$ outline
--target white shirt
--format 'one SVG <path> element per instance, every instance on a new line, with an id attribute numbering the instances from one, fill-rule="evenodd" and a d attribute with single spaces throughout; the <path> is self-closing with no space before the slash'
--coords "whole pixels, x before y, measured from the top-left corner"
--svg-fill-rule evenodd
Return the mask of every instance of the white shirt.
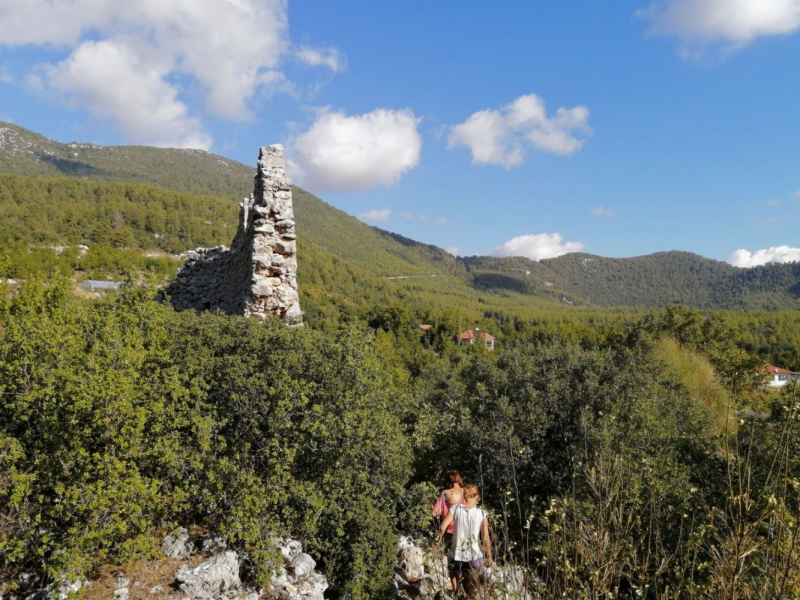
<path id="1" fill-rule="evenodd" d="M 477 507 L 468 510 L 464 505 L 458 505 L 450 508 L 453 515 L 454 529 L 450 554 L 450 558 L 459 561 L 470 561 L 483 559 L 483 553 L 479 542 L 481 526 L 486 516 L 483 510 Z"/>

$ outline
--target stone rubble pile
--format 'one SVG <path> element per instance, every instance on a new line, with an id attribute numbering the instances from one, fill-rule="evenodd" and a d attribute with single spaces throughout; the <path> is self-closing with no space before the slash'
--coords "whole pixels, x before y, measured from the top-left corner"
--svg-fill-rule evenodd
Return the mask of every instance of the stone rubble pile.
<path id="1" fill-rule="evenodd" d="M 328 588 L 328 582 L 324 575 L 315 570 L 316 564 L 311 556 L 303 552 L 302 545 L 299 541 L 286 538 L 278 538 L 276 542 L 282 556 L 284 565 L 278 568 L 271 581 L 270 594 L 281 600 L 323 600 L 323 594 Z"/>
<path id="2" fill-rule="evenodd" d="M 282 145 L 261 147 L 253 194 L 241 203 L 239 226 L 231 247 L 199 248 L 192 252 L 168 289 L 167 296 L 177 310 L 221 310 L 227 314 L 253 317 L 263 320 L 269 315 L 278 316 L 291 325 L 299 325 L 302 320 L 297 284 L 296 235 L 291 192 L 291 181 L 285 174 Z"/>
<path id="3" fill-rule="evenodd" d="M 288 538 L 276 538 L 275 542 L 284 562 L 275 572 L 268 590 L 254 590 L 241 581 L 240 567 L 250 561 L 246 553 L 229 549 L 224 537 L 212 532 L 196 540 L 185 528 L 180 528 L 167 535 L 161 542 L 163 557 L 185 561 L 174 568 L 174 580 L 154 586 L 145 592 L 140 581 L 133 582 L 120 570 L 113 582 L 113 600 L 130 600 L 132 588 L 142 589 L 135 597 L 169 598 L 169 600 L 258 600 L 263 597 L 278 600 L 323 600 L 323 594 L 329 587 L 326 577 L 315 569 L 315 560 L 303 551 L 301 542 Z M 42 578 L 24 572 L 18 579 L 19 588 L 16 593 L 5 596 L 5 600 L 68 600 L 69 595 L 94 585 L 89 581 L 60 581 L 43 587 Z M 193 566 L 191 561 L 198 554 L 207 559 Z"/>
<path id="4" fill-rule="evenodd" d="M 397 564 L 393 580 L 393 597 L 403 600 L 448 598 L 452 596 L 452 590 L 447 568 L 447 559 L 445 553 L 440 549 L 423 548 L 408 537 L 401 537 L 398 546 Z M 500 566 L 496 564 L 485 569 L 481 579 L 479 598 L 489 600 L 533 600 L 535 596 L 530 593 L 529 588 L 536 588 L 536 577 L 526 573 L 521 567 L 512 565 Z"/>

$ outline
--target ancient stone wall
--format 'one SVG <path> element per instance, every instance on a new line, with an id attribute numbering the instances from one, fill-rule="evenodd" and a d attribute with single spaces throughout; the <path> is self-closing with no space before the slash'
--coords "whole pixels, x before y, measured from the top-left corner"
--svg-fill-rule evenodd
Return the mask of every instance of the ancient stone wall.
<path id="1" fill-rule="evenodd" d="M 230 247 L 199 248 L 192 252 L 166 293 L 177 310 L 195 309 L 199 311 L 220 309 L 227 314 L 248 316 L 263 319 L 268 315 L 275 315 L 292 325 L 300 324 L 302 319 L 297 290 L 297 276 L 296 237 L 291 194 L 291 180 L 286 177 L 282 145 L 261 147 L 253 194 L 241 204 L 238 230 Z"/>

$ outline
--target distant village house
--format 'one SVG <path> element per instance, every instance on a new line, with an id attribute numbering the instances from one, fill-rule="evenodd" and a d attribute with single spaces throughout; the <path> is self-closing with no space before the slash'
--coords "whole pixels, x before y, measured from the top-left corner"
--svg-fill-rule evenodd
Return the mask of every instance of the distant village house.
<path id="1" fill-rule="evenodd" d="M 798 377 L 798 373 L 779 367 L 772 365 L 767 365 L 765 368 L 769 376 L 768 382 L 768 386 L 772 388 L 780 388 L 786 385 Z"/>
<path id="2" fill-rule="evenodd" d="M 467 330 L 462 332 L 459 336 L 459 345 L 472 345 L 478 340 L 482 340 L 484 343 L 487 350 L 492 351 L 494 350 L 494 345 L 495 337 L 487 333 L 479 331 L 481 329 L 476 329 L 472 330 Z"/>

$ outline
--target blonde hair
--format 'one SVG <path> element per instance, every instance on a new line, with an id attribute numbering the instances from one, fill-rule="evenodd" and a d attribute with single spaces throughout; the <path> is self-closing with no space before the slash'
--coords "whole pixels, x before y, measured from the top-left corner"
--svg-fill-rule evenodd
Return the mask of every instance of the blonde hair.
<path id="1" fill-rule="evenodd" d="M 464 487 L 463 495 L 465 499 L 480 498 L 481 494 L 480 490 L 478 486 L 474 484 L 469 484 Z"/>

